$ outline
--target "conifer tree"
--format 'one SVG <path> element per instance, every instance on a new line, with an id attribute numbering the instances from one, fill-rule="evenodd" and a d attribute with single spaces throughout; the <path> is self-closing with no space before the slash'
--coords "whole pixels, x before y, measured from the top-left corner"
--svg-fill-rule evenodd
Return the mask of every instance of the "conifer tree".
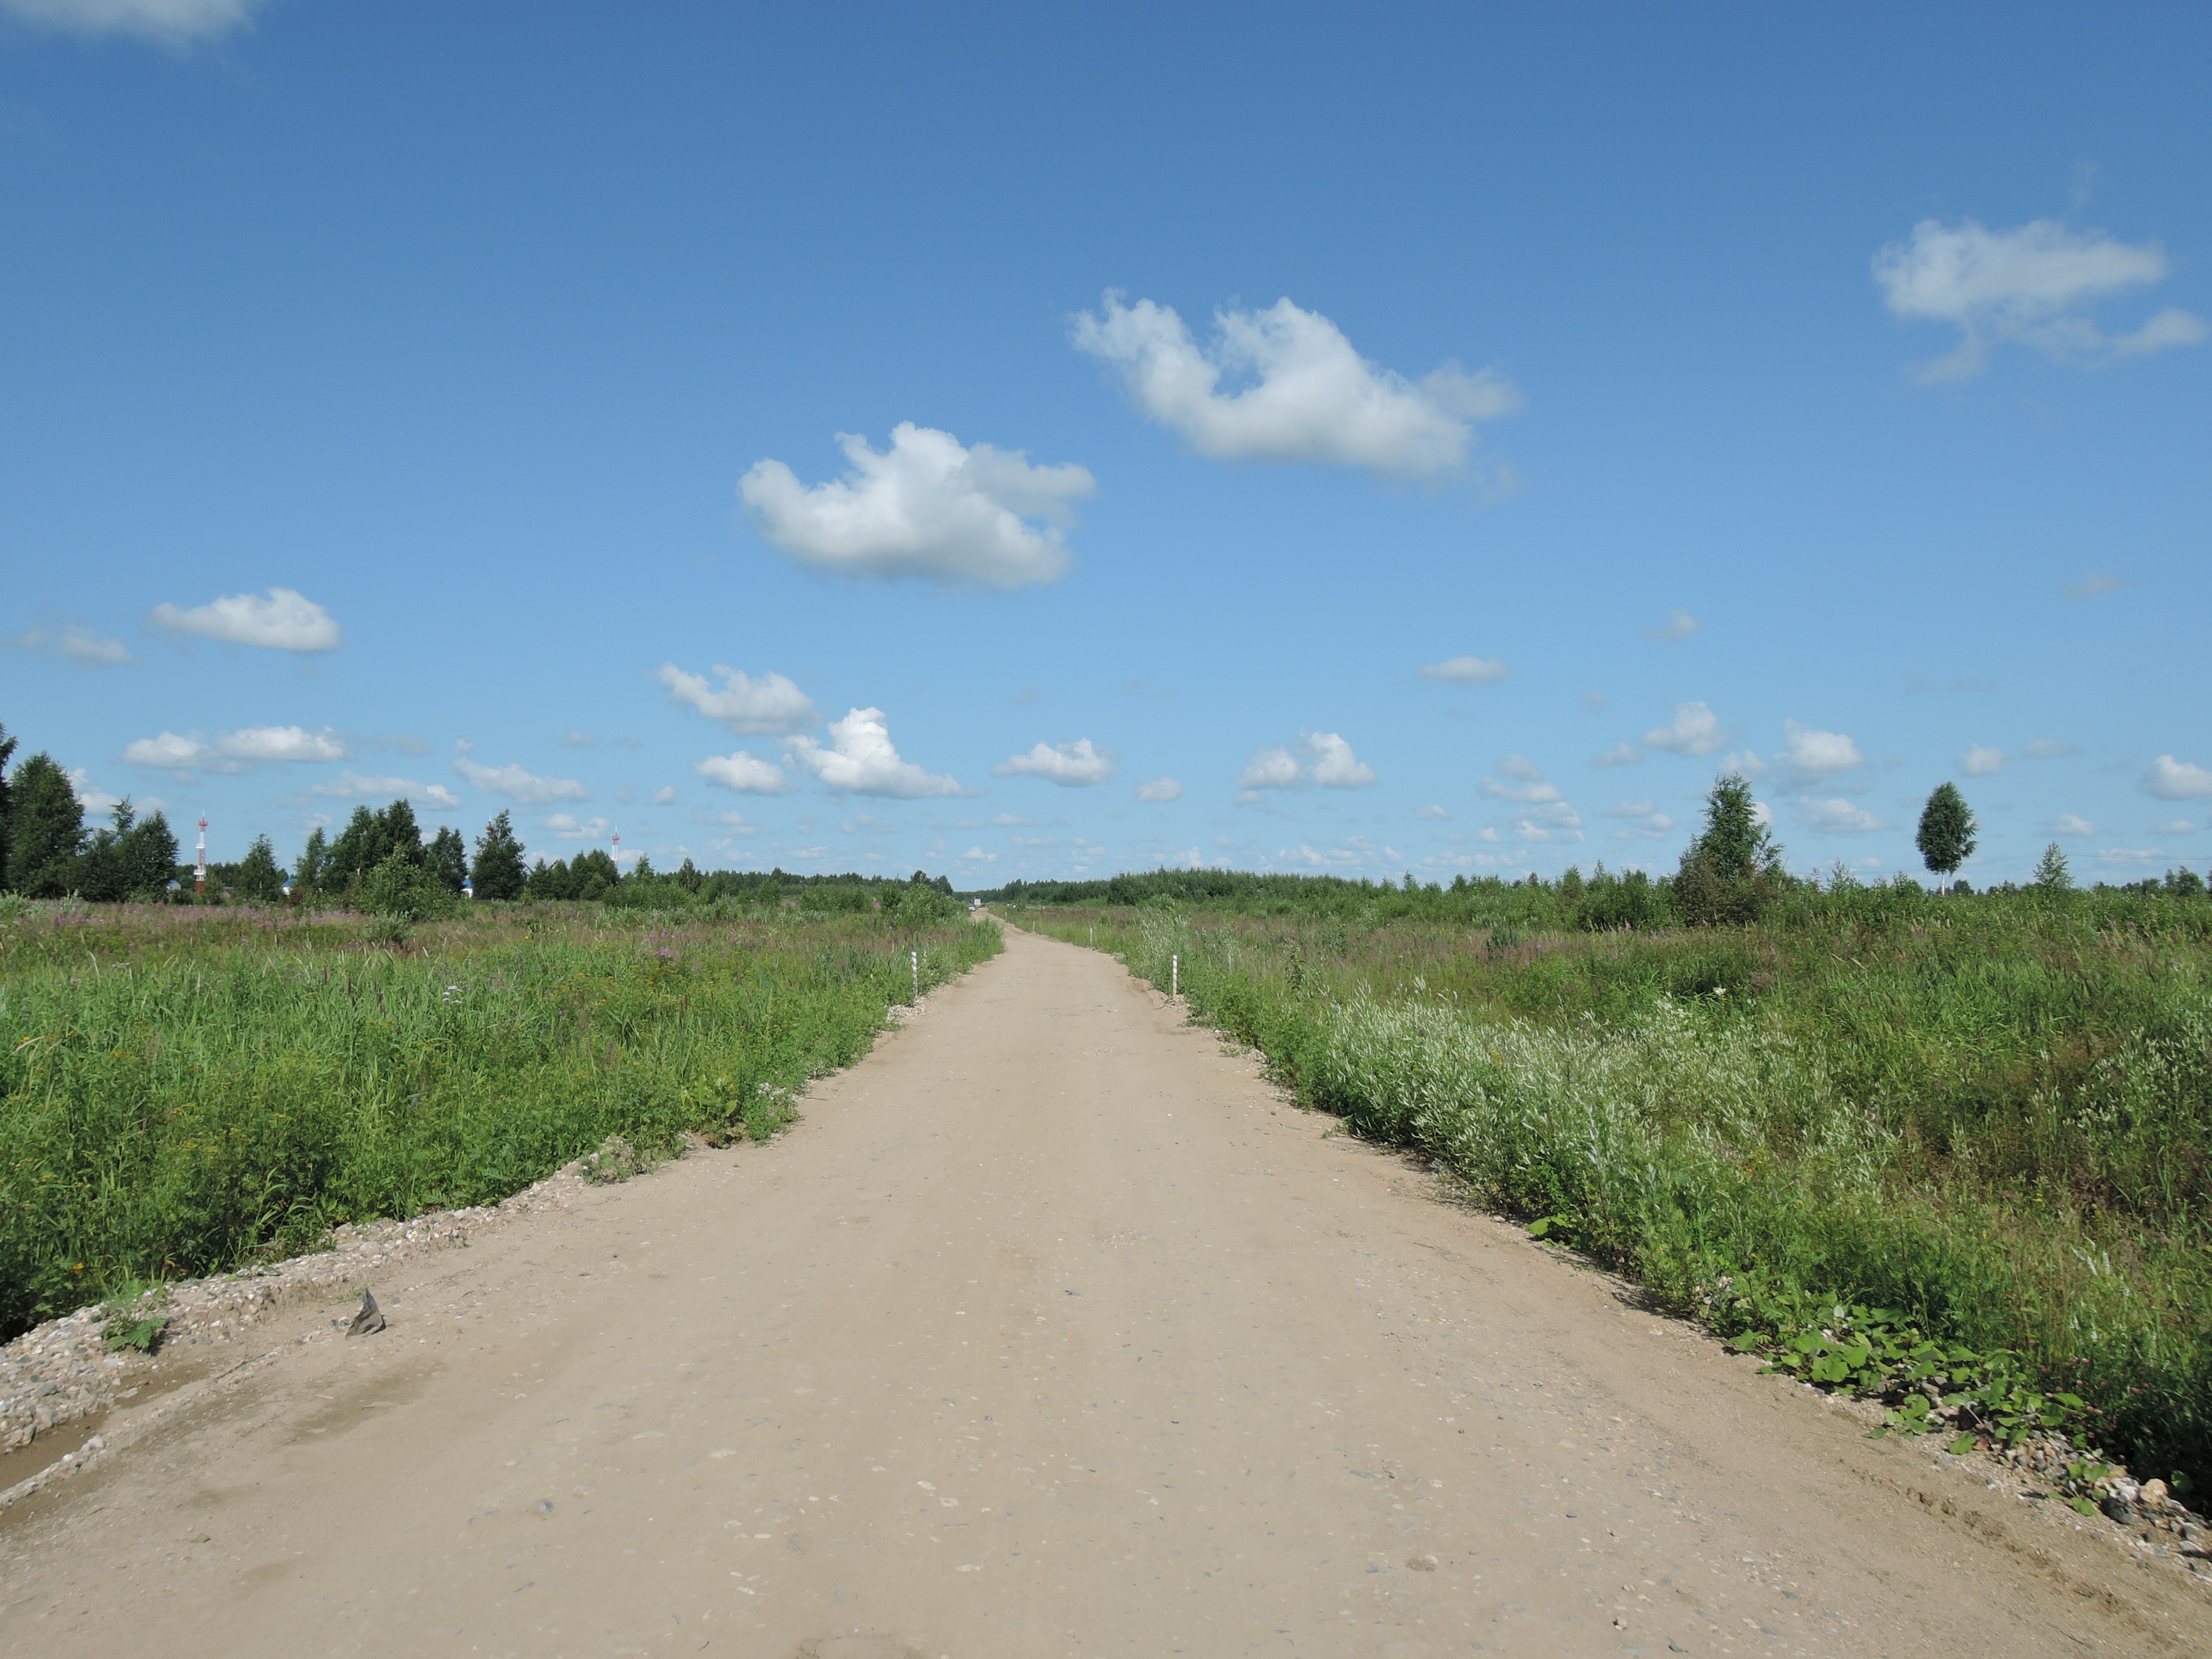
<path id="1" fill-rule="evenodd" d="M 256 836 L 245 857 L 236 867 L 233 883 L 240 897 L 261 902 L 273 901 L 280 896 L 285 873 L 276 860 L 270 838 L 264 833 Z"/>
<path id="2" fill-rule="evenodd" d="M 2033 881 L 2038 888 L 2049 891 L 2064 891 L 2071 889 L 2072 883 L 2068 862 L 2059 843 L 2055 841 L 2048 843 L 2033 872 Z"/>
<path id="3" fill-rule="evenodd" d="M 330 848 L 324 830 L 319 825 L 311 831 L 295 867 L 294 886 L 313 892 L 322 885 L 330 859 Z"/>
<path id="4" fill-rule="evenodd" d="M 527 878 L 522 846 L 514 834 L 510 811 L 502 810 L 489 823 L 477 843 L 470 875 L 477 899 L 518 899 L 523 896 Z"/>

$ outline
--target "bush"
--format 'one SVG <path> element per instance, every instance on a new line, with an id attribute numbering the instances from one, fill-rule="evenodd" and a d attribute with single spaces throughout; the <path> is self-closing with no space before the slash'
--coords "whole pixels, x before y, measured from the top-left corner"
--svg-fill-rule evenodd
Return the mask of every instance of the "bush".
<path id="1" fill-rule="evenodd" d="M 434 872 L 395 851 L 368 873 L 360 888 L 360 907 L 384 919 L 412 922 L 450 915 L 458 911 L 459 902 L 446 890 Z"/>

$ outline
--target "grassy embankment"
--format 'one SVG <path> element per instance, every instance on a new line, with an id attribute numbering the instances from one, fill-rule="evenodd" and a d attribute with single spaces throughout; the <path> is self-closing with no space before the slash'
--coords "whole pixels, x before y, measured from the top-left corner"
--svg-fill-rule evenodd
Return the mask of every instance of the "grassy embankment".
<path id="1" fill-rule="evenodd" d="M 1638 933 L 1561 933 L 1554 894 L 1525 886 L 1461 896 L 1332 896 L 1306 913 L 1277 896 L 1248 908 L 1016 908 L 1018 924 L 1110 951 L 1164 989 L 1173 952 L 1193 1013 L 1262 1050 L 1306 1103 L 1342 1115 L 1354 1133 L 1426 1151 L 1493 1204 L 1634 1277 L 1728 1334 L 1831 1385 L 1858 1385 L 1917 1412 L 1911 1373 L 1937 1377 L 1919 1396 L 1975 1394 L 1982 1404 L 1957 1421 L 2002 1437 L 2025 1418 L 2062 1419 L 2148 1474 L 2212 1478 L 2212 902 L 2154 894 L 2026 892 L 1942 898 L 1899 887 L 1796 892 L 1751 927 Z"/>
<path id="2" fill-rule="evenodd" d="M 925 990 L 997 953 L 999 930 L 957 918 L 913 931 L 872 916 L 795 915 L 777 908 L 669 919 L 580 906 L 501 908 L 420 927 L 398 948 L 372 940 L 363 918 L 243 909 L 20 905 L 0 915 L 0 1338 L 144 1280 L 194 1276 L 310 1247 L 336 1224 L 499 1200 L 617 1133 L 646 1152 L 668 1150 L 684 1131 L 765 1138 L 785 1121 L 792 1090 L 865 1054 L 890 1006 L 910 997 L 909 951 L 920 951 Z"/>

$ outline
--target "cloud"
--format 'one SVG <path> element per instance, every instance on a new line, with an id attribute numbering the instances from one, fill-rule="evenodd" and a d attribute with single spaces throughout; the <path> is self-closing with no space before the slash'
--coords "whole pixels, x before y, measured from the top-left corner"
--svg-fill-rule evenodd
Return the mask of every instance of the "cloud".
<path id="1" fill-rule="evenodd" d="M 1592 758 L 1589 763 L 1593 768 L 1608 769 L 1627 764 L 1640 763 L 1645 757 L 1625 740 L 1619 743 L 1611 750 Z"/>
<path id="2" fill-rule="evenodd" d="M 1052 746 L 1040 740 L 1028 753 L 1017 755 L 992 769 L 994 775 L 1035 775 L 1064 787 L 1086 787 L 1107 783 L 1115 774 L 1115 757 L 1111 750 L 1097 748 L 1086 738 Z"/>
<path id="3" fill-rule="evenodd" d="M 2101 232 L 2075 233 L 2055 220 L 2039 220 L 2011 230 L 1991 231 L 1970 219 L 1954 228 L 1923 219 L 1906 242 L 1888 244 L 1875 254 L 1871 269 L 1889 309 L 1900 318 L 1949 322 L 1960 331 L 1955 350 L 1919 368 L 1923 383 L 1966 378 L 1983 372 L 1990 346 L 2007 340 L 2031 347 L 2059 363 L 2105 362 L 2202 342 L 2208 332 L 2203 320 L 2179 309 L 2162 310 L 2132 334 L 2106 335 L 2088 314 L 2095 301 L 2124 291 L 2163 281 L 2170 270 L 2165 254 L 2156 245 L 2126 245 Z"/>
<path id="4" fill-rule="evenodd" d="M 1615 832 L 1615 838 L 1620 840 L 1662 838 L 1674 828 L 1674 819 L 1656 810 L 1654 801 L 1647 799 L 1632 801 L 1621 801 L 1606 811 L 1601 816 L 1633 821 L 1629 827 Z"/>
<path id="5" fill-rule="evenodd" d="M 609 820 L 602 817 L 595 817 L 586 821 L 580 821 L 568 813 L 553 813 L 545 819 L 545 827 L 558 837 L 573 840 L 598 840 L 605 838 L 611 828 Z"/>
<path id="6" fill-rule="evenodd" d="M 2063 598 L 2076 601 L 2084 600 L 2126 586 L 2124 580 L 2110 572 L 2097 568 L 2090 568 L 2080 583 L 2066 585 L 2060 589 Z"/>
<path id="7" fill-rule="evenodd" d="M 1349 744 L 1336 733 L 1316 732 L 1306 736 L 1303 747 L 1312 758 L 1311 778 L 1322 787 L 1356 789 L 1376 782 L 1376 775 L 1370 767 L 1358 760 Z"/>
<path id="8" fill-rule="evenodd" d="M 650 799 L 653 804 L 663 805 L 672 804 L 677 799 L 677 791 L 673 786 L 665 786 L 653 793 Z"/>
<path id="9" fill-rule="evenodd" d="M 2163 848 L 2130 848 L 2115 847 L 2100 849 L 2097 854 L 2100 861 L 2116 864 L 2138 865 L 2152 863 L 2166 856 Z"/>
<path id="10" fill-rule="evenodd" d="M 1397 477 L 1436 478 L 1461 471 L 1474 441 L 1472 422 L 1515 412 L 1522 403 L 1512 383 L 1487 371 L 1473 376 L 1448 362 L 1419 383 L 1362 358 L 1334 323 L 1283 298 L 1265 311 L 1231 309 L 1215 313 L 1216 340 L 1202 349 L 1174 310 L 1146 299 L 1127 306 L 1118 293 L 1106 294 L 1101 317 L 1083 312 L 1071 320 L 1074 345 L 1117 370 L 1140 411 L 1182 434 L 1197 453 L 1213 459 L 1350 465 Z M 1224 393 L 1224 378 L 1240 388 Z"/>
<path id="11" fill-rule="evenodd" d="M 1656 805 L 1650 799 L 1631 801 L 1620 801 L 1601 815 L 1610 817 L 1632 818 L 1650 817 L 1656 811 Z"/>
<path id="12" fill-rule="evenodd" d="M 712 757 L 694 763 L 693 771 L 709 782 L 737 792 L 768 794 L 783 793 L 789 786 L 784 771 L 775 764 L 740 750 L 727 756 Z"/>
<path id="13" fill-rule="evenodd" d="M 1141 803 L 1164 803 L 1181 799 L 1184 787 L 1170 776 L 1163 775 L 1139 785 L 1134 798 Z"/>
<path id="14" fill-rule="evenodd" d="M 112 794 L 91 783 L 87 768 L 69 769 L 67 775 L 73 797 L 87 812 L 97 816 L 109 815 L 125 798 Z M 161 804 L 151 799 L 143 804 L 143 811 L 155 811 Z"/>
<path id="15" fill-rule="evenodd" d="M 1644 746 L 1685 757 L 1697 757 L 1712 753 L 1725 746 L 1729 734 L 1723 730 L 1717 718 L 1705 702 L 1700 701 L 1677 704 L 1671 725 L 1647 732 L 1643 739 Z"/>
<path id="16" fill-rule="evenodd" d="M 707 677 L 687 672 L 672 663 L 665 663 L 651 677 L 667 688 L 670 702 L 690 706 L 706 717 L 719 721 L 736 734 L 788 734 L 812 728 L 821 719 L 813 702 L 787 677 L 771 672 L 757 679 L 722 664 L 714 665 L 712 672 L 724 682 L 717 688 Z"/>
<path id="17" fill-rule="evenodd" d="M 36 25 L 85 35 L 125 34 L 173 46 L 182 46 L 198 39 L 213 38 L 244 23 L 264 0 L 0 0 L 0 9 Z"/>
<path id="18" fill-rule="evenodd" d="M 532 775 L 514 763 L 501 768 L 489 768 L 471 759 L 471 744 L 465 740 L 458 742 L 454 769 L 481 791 L 505 795 L 523 805 L 567 800 L 582 801 L 591 799 L 589 791 L 579 781 Z"/>
<path id="19" fill-rule="evenodd" d="M 300 653 L 319 653 L 338 649 L 343 641 L 339 626 L 323 607 L 289 588 L 270 587 L 265 599 L 251 594 L 223 596 L 206 605 L 185 610 L 167 602 L 155 606 L 151 619 L 173 631 L 229 643 Z"/>
<path id="20" fill-rule="evenodd" d="M 1262 747 L 1255 751 L 1237 779 L 1239 787 L 1247 790 L 1292 787 L 1304 781 L 1304 769 L 1287 746 Z"/>
<path id="21" fill-rule="evenodd" d="M 1655 640 L 1665 642 L 1679 641 L 1702 630 L 1702 625 L 1686 610 L 1678 607 L 1671 610 L 1664 622 L 1657 626 L 1640 628 L 1638 631 Z"/>
<path id="22" fill-rule="evenodd" d="M 1809 727 L 1792 720 L 1784 720 L 1785 747 L 1769 762 L 1761 762 L 1754 752 L 1730 759 L 1746 775 L 1773 775 L 1788 787 L 1802 788 L 1838 777 L 1864 764 L 1864 758 L 1850 736 Z"/>
<path id="23" fill-rule="evenodd" d="M 829 725 L 831 746 L 826 750 L 812 738 L 800 737 L 793 740 L 792 753 L 797 763 L 812 774 L 830 790 L 897 799 L 957 796 L 965 793 L 951 776 L 932 774 L 901 758 L 890 739 L 884 710 L 870 708 L 851 709 L 846 718 Z"/>
<path id="24" fill-rule="evenodd" d="M 236 775 L 264 763 L 329 762 L 351 758 L 351 753 L 337 733 L 327 727 L 309 729 L 296 726 L 264 726 L 220 732 L 210 743 L 197 731 L 183 736 L 165 730 L 155 738 L 137 739 L 127 745 L 121 757 L 126 763 L 182 774 L 200 771 Z"/>
<path id="25" fill-rule="evenodd" d="M 987 852 L 979 847 L 972 847 L 965 852 L 958 855 L 958 860 L 963 862 L 984 863 L 996 861 L 1000 854 L 994 852 Z"/>
<path id="26" fill-rule="evenodd" d="M 1558 787 L 1549 782 L 1502 783 L 1492 777 L 1486 776 L 1478 787 L 1485 797 L 1526 804 L 1542 804 L 1559 801 L 1564 798 Z"/>
<path id="27" fill-rule="evenodd" d="M 781 460 L 760 460 L 742 478 L 738 490 L 763 538 L 793 559 L 847 576 L 871 580 L 921 579 L 937 584 L 1007 589 L 1057 580 L 1071 567 L 1061 528 L 1072 520 L 1072 502 L 1091 493 L 1096 481 L 1081 465 L 1031 466 L 1022 452 L 1001 452 L 985 443 L 965 449 L 952 434 L 906 422 L 894 428 L 890 450 L 878 454 L 860 434 L 840 434 L 837 440 L 852 465 L 842 478 L 805 488 Z"/>
<path id="28" fill-rule="evenodd" d="M 2060 816 L 2054 827 L 2056 834 L 2069 836 L 2087 836 L 2094 833 L 2094 825 L 2092 822 L 2071 813 Z"/>
<path id="29" fill-rule="evenodd" d="M 1608 706 L 1609 700 L 1604 693 L 1595 691 L 1583 693 L 1579 700 L 1582 707 L 1589 712 L 1603 712 Z"/>
<path id="30" fill-rule="evenodd" d="M 1415 815 L 1417 818 L 1436 821 L 1449 821 L 1451 814 L 1440 805 L 1429 805 L 1416 809 Z"/>
<path id="31" fill-rule="evenodd" d="M 401 797 L 436 810 L 453 810 L 462 804 L 459 797 L 443 784 L 424 784 L 406 777 L 363 775 L 347 769 L 334 778 L 309 785 L 304 793 L 309 796 L 345 800 L 385 801 Z"/>
<path id="32" fill-rule="evenodd" d="M 1856 804 L 1841 798 L 1814 799 L 1802 797 L 1797 803 L 1797 817 L 1817 833 L 1832 834 L 1863 833 L 1889 829 L 1890 823 Z"/>
<path id="33" fill-rule="evenodd" d="M 1997 747 L 1972 744 L 1960 757 L 1961 768 L 1968 776 L 1984 776 L 1993 775 L 1999 772 L 2007 757 L 2004 750 Z"/>
<path id="34" fill-rule="evenodd" d="M 2197 827 L 2192 821 L 2185 819 L 2175 819 L 2155 823 L 2151 825 L 2154 833 L 2164 835 L 2185 835 L 2194 833 Z"/>
<path id="35" fill-rule="evenodd" d="M 1417 672 L 1422 678 L 1449 683 L 1468 684 L 1486 684 L 1502 682 L 1508 678 L 1510 670 L 1501 659 L 1486 659 L 1473 656 L 1458 656 L 1434 664 L 1418 666 Z"/>
<path id="36" fill-rule="evenodd" d="M 989 822 L 994 827 L 1035 827 L 1036 820 L 1002 812 L 994 816 Z"/>
<path id="37" fill-rule="evenodd" d="M 2193 763 L 2180 762 L 2170 754 L 2159 756 L 2149 770 L 2140 781 L 2140 787 L 2147 793 L 2160 799 L 2172 800 L 2192 799 L 2212 795 L 2212 772 Z"/>
<path id="38" fill-rule="evenodd" d="M 55 625 L 33 627 L 0 643 L 19 649 L 50 651 L 83 668 L 130 664 L 133 659 L 130 652 L 120 641 L 95 631 L 79 621 L 70 619 Z"/>
<path id="39" fill-rule="evenodd" d="M 2065 757 L 2080 753 L 2079 746 L 2068 740 L 2039 738 L 2027 744 L 2021 752 L 2023 758 L 2036 760 Z"/>
<path id="40" fill-rule="evenodd" d="M 1497 769 L 1502 775 L 1524 781 L 1540 781 L 1545 777 L 1541 769 L 1524 756 L 1516 753 L 1503 757 L 1498 763 Z"/>

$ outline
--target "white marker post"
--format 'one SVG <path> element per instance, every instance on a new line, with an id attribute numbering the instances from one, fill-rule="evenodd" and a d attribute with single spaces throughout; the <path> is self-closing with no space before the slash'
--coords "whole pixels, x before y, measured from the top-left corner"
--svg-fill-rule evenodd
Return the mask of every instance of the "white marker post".
<path id="1" fill-rule="evenodd" d="M 1171 956 L 1171 1000 L 1179 997 L 1179 953 Z"/>
<path id="2" fill-rule="evenodd" d="M 918 964 L 919 956 L 918 950 L 910 951 L 910 963 L 913 974 L 914 992 L 913 996 L 914 1005 L 918 1006 L 919 1000 L 919 972 Z"/>

